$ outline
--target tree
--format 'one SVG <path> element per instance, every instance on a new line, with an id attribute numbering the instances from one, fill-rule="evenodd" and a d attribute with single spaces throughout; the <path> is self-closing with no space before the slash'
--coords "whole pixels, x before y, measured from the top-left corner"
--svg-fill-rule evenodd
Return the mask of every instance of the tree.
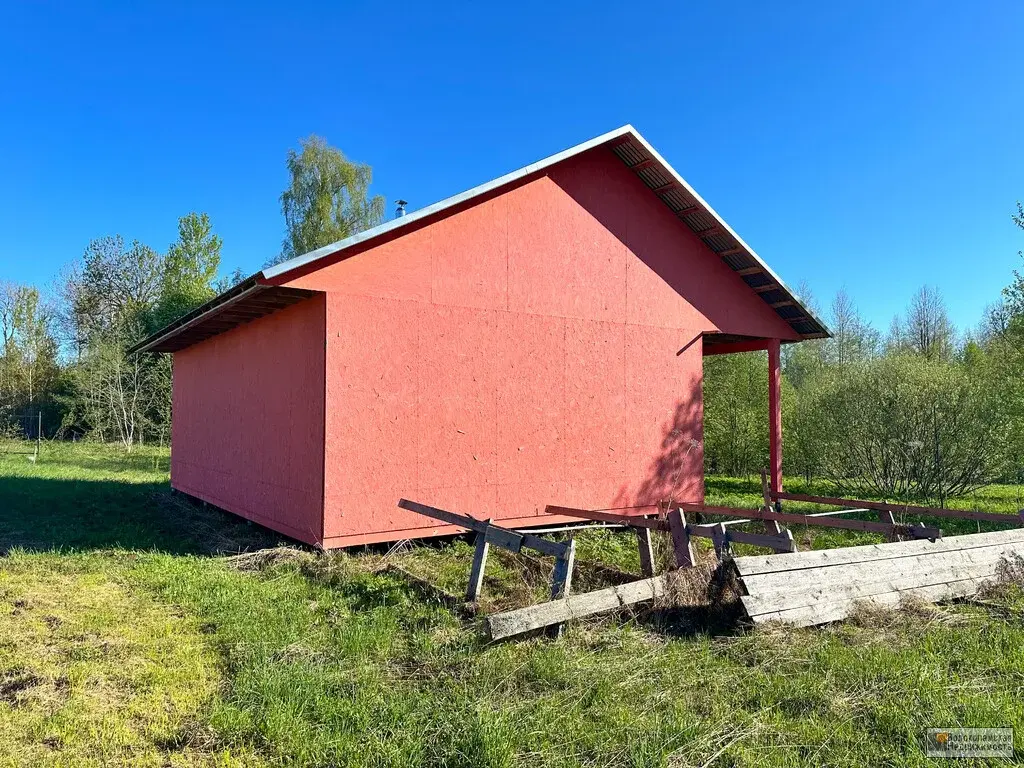
<path id="1" fill-rule="evenodd" d="M 159 300 L 151 315 L 151 330 L 161 327 L 206 302 L 215 295 L 214 283 L 221 259 L 222 239 L 214 233 L 208 214 L 192 212 L 178 220 L 178 238 L 169 248 L 166 256 L 163 260 L 163 272 Z"/>
<path id="2" fill-rule="evenodd" d="M 145 326 L 147 313 L 153 308 L 163 291 L 164 271 L 163 259 L 156 251 L 135 240 L 128 246 L 120 235 L 92 240 L 79 263 L 73 266 L 64 279 L 65 327 L 77 356 L 96 339 L 115 337 L 125 340 L 129 334 L 138 334 Z"/>
<path id="3" fill-rule="evenodd" d="M 817 392 L 810 407 L 816 414 L 816 426 L 825 474 L 839 486 L 856 494 L 866 492 L 894 500 L 915 498 L 943 502 L 951 496 L 967 493 L 998 478 L 1004 472 L 1011 422 L 1005 402 L 988 384 L 988 377 L 954 362 L 913 355 L 893 355 L 857 365 L 849 375 L 835 377 Z"/>
<path id="4" fill-rule="evenodd" d="M 169 377 L 165 375 L 166 362 L 148 356 L 128 355 L 127 348 L 147 334 L 154 324 L 153 314 L 166 292 L 167 267 L 165 257 L 137 240 L 128 245 L 120 235 L 92 240 L 79 262 L 66 275 L 63 291 L 66 306 L 64 326 L 75 351 L 75 360 L 70 369 L 70 391 L 63 398 L 64 414 L 62 427 L 91 433 L 102 439 L 117 438 L 130 451 L 149 429 L 160 430 L 158 404 L 170 398 Z"/>
<path id="5" fill-rule="evenodd" d="M 878 345 L 878 334 L 860 315 L 853 301 L 844 289 L 840 289 L 832 301 L 830 316 L 830 326 L 833 336 L 826 344 L 826 353 L 829 361 L 840 366 L 865 360 L 874 355 Z"/>
<path id="6" fill-rule="evenodd" d="M 321 137 L 313 135 L 300 142 L 301 151 L 289 150 L 287 164 L 291 182 L 280 198 L 287 230 L 282 252 L 275 263 L 298 256 L 380 224 L 384 218 L 384 196 L 367 197 L 373 174 L 370 166 L 348 160 L 340 150 L 331 146 Z"/>
<path id="7" fill-rule="evenodd" d="M 928 359 L 948 359 L 953 355 L 955 333 L 941 295 L 938 291 L 927 286 L 922 286 L 912 300 L 903 325 L 904 342 L 910 350 Z"/>

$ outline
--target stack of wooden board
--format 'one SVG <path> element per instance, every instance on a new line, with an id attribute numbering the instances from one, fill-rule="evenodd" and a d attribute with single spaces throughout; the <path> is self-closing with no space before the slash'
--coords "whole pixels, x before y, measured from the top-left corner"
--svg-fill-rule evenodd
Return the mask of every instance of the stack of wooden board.
<path id="1" fill-rule="evenodd" d="M 746 595 L 742 597 L 743 605 L 752 622 L 781 621 L 800 626 L 807 626 L 840 620 L 847 617 L 860 600 L 884 606 L 896 606 L 906 595 L 933 602 L 974 595 L 983 583 L 994 577 L 1001 560 L 1015 555 L 1024 557 L 1024 530 L 1018 529 L 945 538 L 934 542 L 921 540 L 787 554 L 736 558 L 735 564 Z"/>

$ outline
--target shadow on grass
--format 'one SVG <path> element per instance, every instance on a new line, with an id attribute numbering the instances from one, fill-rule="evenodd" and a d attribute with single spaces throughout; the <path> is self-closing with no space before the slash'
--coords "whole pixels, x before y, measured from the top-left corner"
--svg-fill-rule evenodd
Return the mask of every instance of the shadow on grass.
<path id="1" fill-rule="evenodd" d="M 161 551 L 173 554 L 214 555 L 274 546 L 288 540 L 279 535 L 212 507 L 206 508 L 171 494 L 167 483 L 140 483 L 0 476 L 0 552 L 21 548 L 31 551 L 86 551 L 115 549 Z"/>

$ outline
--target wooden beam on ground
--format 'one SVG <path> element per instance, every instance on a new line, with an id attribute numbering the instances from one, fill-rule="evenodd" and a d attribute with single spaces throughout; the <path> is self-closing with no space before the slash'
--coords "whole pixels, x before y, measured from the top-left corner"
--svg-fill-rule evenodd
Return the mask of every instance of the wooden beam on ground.
<path id="1" fill-rule="evenodd" d="M 500 640 L 574 619 L 614 610 L 657 599 L 664 594 L 669 574 L 659 576 L 591 592 L 568 596 L 562 599 L 488 616 L 486 622 L 491 640 Z"/>
<path id="2" fill-rule="evenodd" d="M 1014 515 L 964 510 L 956 510 L 894 503 L 857 500 L 780 492 L 773 494 L 773 498 L 835 506 L 854 506 L 879 511 L 904 512 L 916 515 L 966 519 L 979 521 L 1022 525 L 1022 515 Z"/>
<path id="3" fill-rule="evenodd" d="M 806 552 L 794 555 L 742 558 L 735 559 L 736 570 L 747 594 L 740 599 L 748 615 L 754 623 L 777 620 L 804 626 L 844 619 L 862 600 L 884 606 L 896 606 L 907 596 L 933 601 L 970 596 L 998 574 L 1003 559 L 1024 556 L 1024 529 L 950 537 L 937 542 L 911 541 Z"/>

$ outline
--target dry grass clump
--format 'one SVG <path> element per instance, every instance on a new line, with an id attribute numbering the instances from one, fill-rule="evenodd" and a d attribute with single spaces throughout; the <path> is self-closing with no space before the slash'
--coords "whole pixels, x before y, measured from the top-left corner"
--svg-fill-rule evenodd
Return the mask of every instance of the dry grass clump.
<path id="1" fill-rule="evenodd" d="M 224 562 L 239 571 L 250 572 L 263 570 L 269 567 L 285 563 L 293 563 L 301 565 L 306 565 L 316 561 L 316 556 L 312 553 L 295 547 L 281 546 L 247 552 L 223 558 Z"/>
<path id="2" fill-rule="evenodd" d="M 858 601 L 850 613 L 848 620 L 853 624 L 861 628 L 882 630 L 905 629 L 912 625 L 952 620 L 956 615 L 914 595 L 908 594 L 903 596 L 899 604 L 895 606 L 883 605 L 867 600 Z"/>

